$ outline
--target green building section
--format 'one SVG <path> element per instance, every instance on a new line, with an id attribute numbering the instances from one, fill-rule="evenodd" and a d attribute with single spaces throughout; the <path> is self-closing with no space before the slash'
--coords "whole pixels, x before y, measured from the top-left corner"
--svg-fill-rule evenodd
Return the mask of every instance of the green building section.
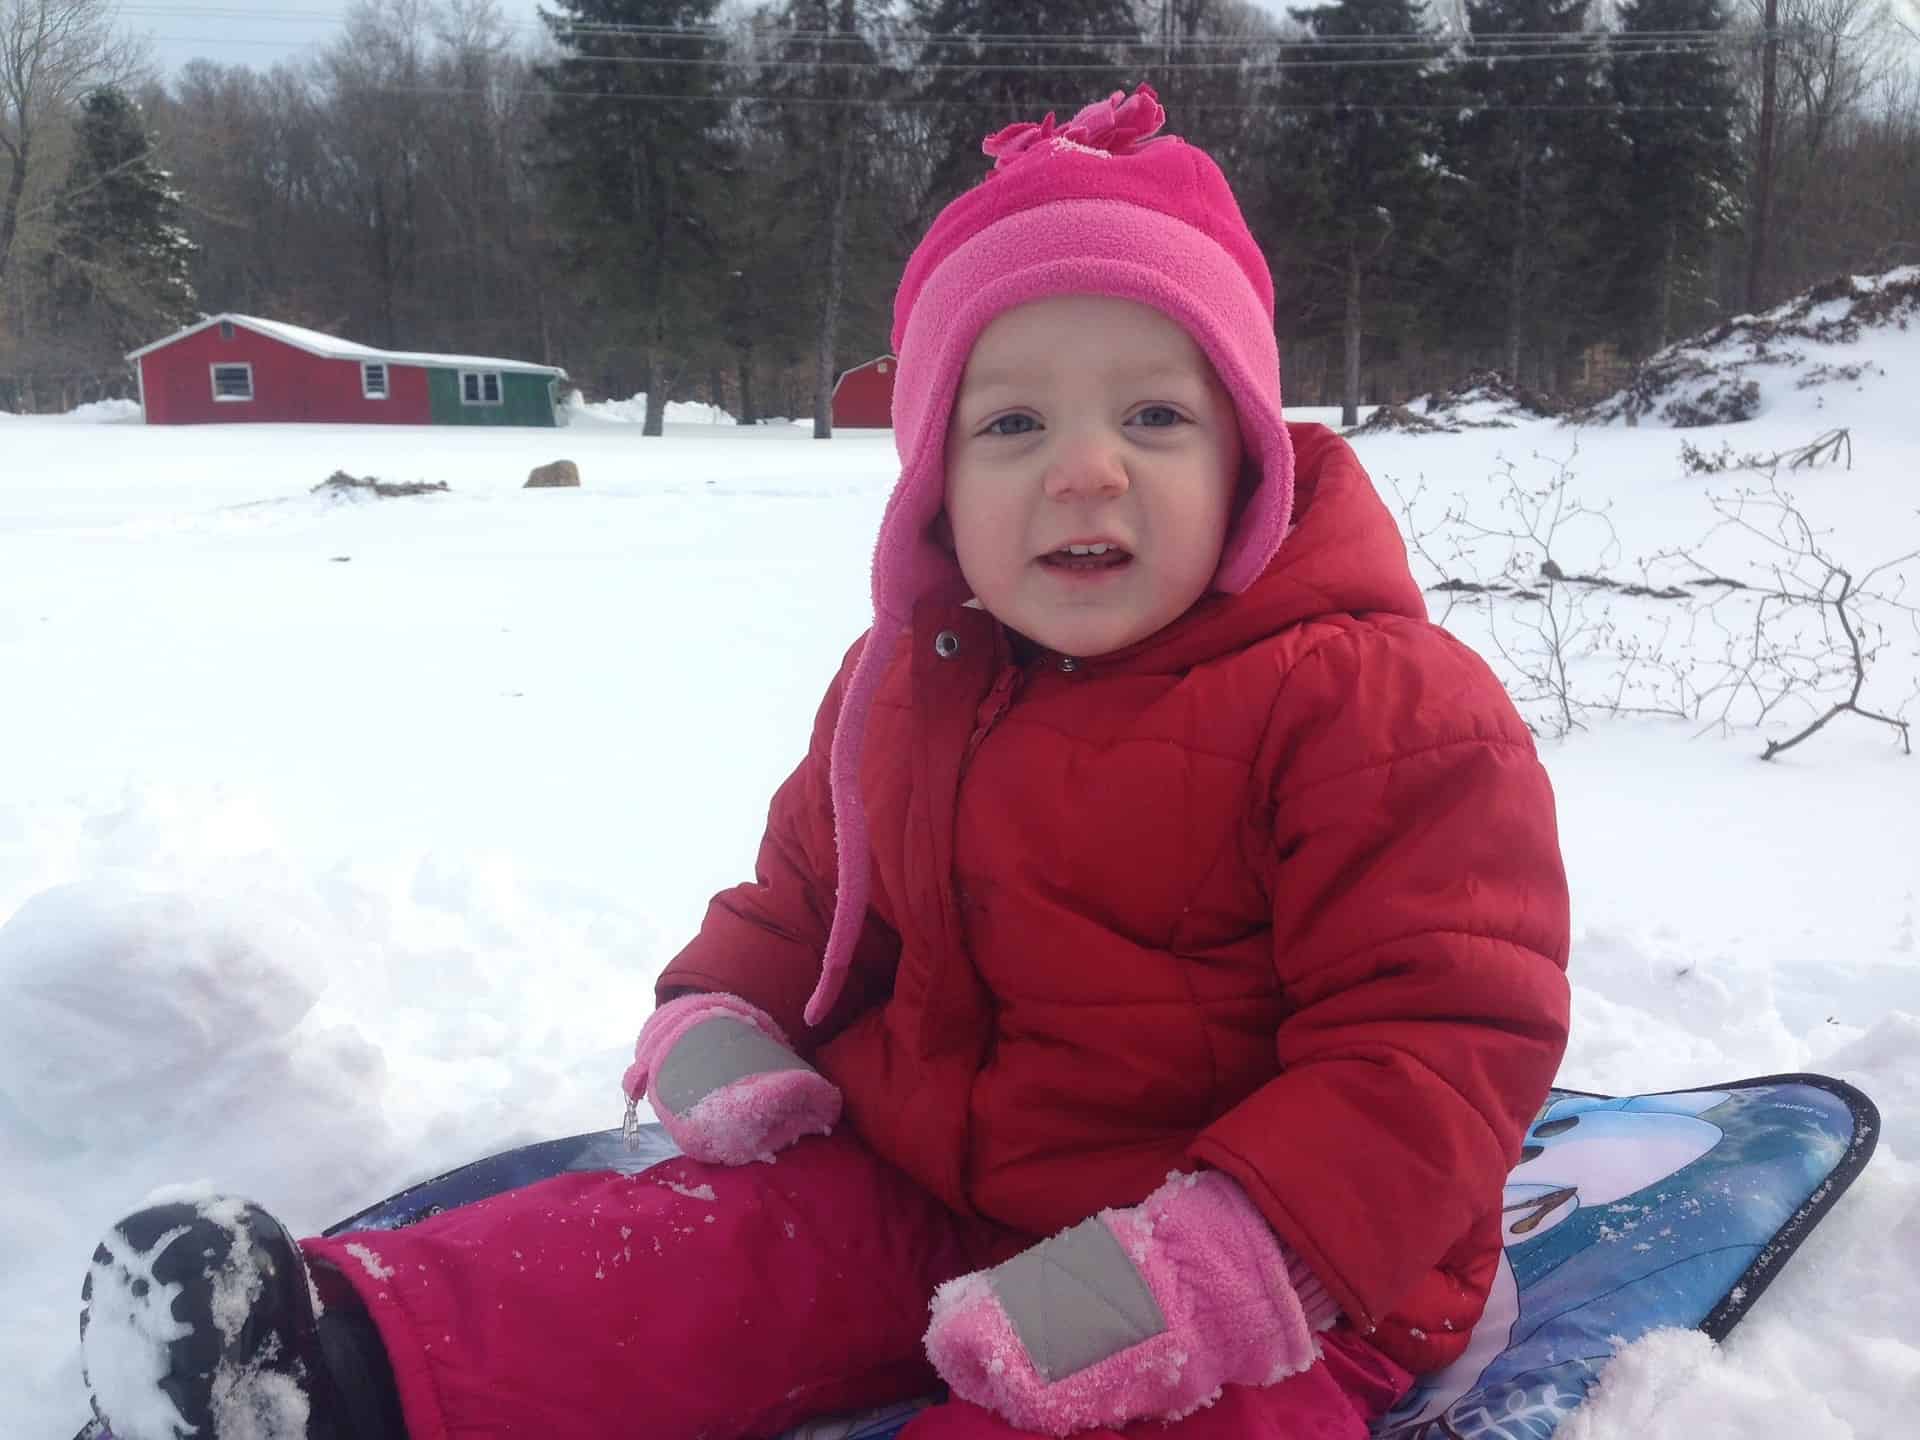
<path id="1" fill-rule="evenodd" d="M 465 403 L 462 398 L 462 375 L 470 372 L 435 368 L 428 371 L 431 422 L 435 424 L 493 426 L 556 426 L 554 395 L 559 382 L 549 374 L 505 372 L 484 372 L 497 378 L 499 396 L 498 403 Z"/>

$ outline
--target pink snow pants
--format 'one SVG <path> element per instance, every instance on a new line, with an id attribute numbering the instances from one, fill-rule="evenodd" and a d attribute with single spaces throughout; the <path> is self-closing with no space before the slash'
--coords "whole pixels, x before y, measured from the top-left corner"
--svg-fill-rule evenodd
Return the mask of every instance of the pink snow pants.
<path id="1" fill-rule="evenodd" d="M 808 1418 L 904 1400 L 939 1388 L 921 1346 L 930 1294 L 943 1281 L 1010 1257 L 1035 1239 L 953 1213 L 849 1135 L 802 1140 L 771 1163 L 728 1168 L 677 1158 L 639 1175 L 572 1174 L 438 1215 L 400 1232 L 370 1231 L 302 1242 L 307 1255 L 346 1279 L 370 1313 L 388 1350 L 411 1440 L 764 1440 Z M 1171 1426 L 1155 1421 L 1091 1434 L 1176 1440 L 1365 1440 L 1368 1421 L 1391 1406 L 1412 1378 L 1349 1331 L 1339 1328 L 1325 1336 L 1325 1359 L 1308 1371 L 1262 1390 L 1228 1387 L 1217 1404 Z M 965 1402 L 933 1406 L 907 1428 L 900 1440 L 1006 1440 L 1024 1434 Z"/>

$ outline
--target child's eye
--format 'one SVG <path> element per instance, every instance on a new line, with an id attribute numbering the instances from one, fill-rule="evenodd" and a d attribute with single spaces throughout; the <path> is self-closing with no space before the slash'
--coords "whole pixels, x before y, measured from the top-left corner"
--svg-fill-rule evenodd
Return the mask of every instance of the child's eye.
<path id="1" fill-rule="evenodd" d="M 1169 428 L 1183 423 L 1184 417 L 1173 407 L 1166 405 L 1151 405 L 1134 414 L 1130 423 L 1136 423 L 1148 428 Z"/>
<path id="2" fill-rule="evenodd" d="M 1032 416 L 1022 413 L 1013 413 L 999 417 L 987 424 L 982 433 L 1005 436 L 1023 435 L 1039 428 L 1036 420 Z"/>

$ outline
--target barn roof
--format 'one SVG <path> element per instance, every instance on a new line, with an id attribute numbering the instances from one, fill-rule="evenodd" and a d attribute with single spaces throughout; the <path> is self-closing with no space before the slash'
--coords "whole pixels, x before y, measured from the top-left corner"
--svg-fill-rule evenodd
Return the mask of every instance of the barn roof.
<path id="1" fill-rule="evenodd" d="M 220 322 L 230 322 L 323 358 L 449 368 L 479 369 L 547 375 L 565 378 L 565 370 L 556 367 L 491 357 L 382 350 L 286 323 L 227 311 L 207 318 L 130 353 L 125 357 L 131 362 Z"/>
<path id="2" fill-rule="evenodd" d="M 878 356 L 844 371 L 836 378 L 834 389 L 836 394 L 842 383 L 852 376 L 877 366 L 881 367 L 881 372 L 886 373 L 889 367 L 896 363 L 896 357 L 890 352 Z"/>

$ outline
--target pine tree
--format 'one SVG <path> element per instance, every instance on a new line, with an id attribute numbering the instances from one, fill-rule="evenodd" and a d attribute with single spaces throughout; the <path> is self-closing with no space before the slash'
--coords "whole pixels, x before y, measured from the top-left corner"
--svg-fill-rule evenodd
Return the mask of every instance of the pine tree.
<path id="1" fill-rule="evenodd" d="M 1619 12 L 1621 31 L 1612 69 L 1613 92 L 1622 106 L 1621 125 L 1629 150 L 1632 218 L 1617 234 L 1616 304 L 1637 350 L 1661 349 L 1671 337 L 1676 316 L 1704 297 L 1710 287 L 1705 271 L 1715 233 L 1739 225 L 1740 165 L 1734 134 L 1734 113 L 1738 98 L 1726 52 L 1718 43 L 1726 21 L 1720 0 L 1626 0 Z M 1686 31 L 1689 39 L 1651 39 Z"/>
<path id="2" fill-rule="evenodd" d="M 885 107 L 889 78 L 878 47 L 889 22 L 890 7 L 878 0 L 789 0 L 774 20 L 771 35 L 778 68 L 760 88 L 774 98 L 770 122 L 782 141 L 781 208 L 789 232 L 797 229 L 794 266 L 788 272 L 787 289 L 796 273 L 809 277 L 814 365 L 814 437 L 831 438 L 831 395 L 839 370 L 839 343 L 856 249 L 871 226 L 862 200 L 873 189 L 873 158 L 888 142 Z"/>
<path id="3" fill-rule="evenodd" d="M 1011 123 L 1038 120 L 1050 110 L 1064 120 L 1084 105 L 1144 78 L 1128 58 L 1141 33 L 1129 0 L 1074 0 L 1070 3 L 1041 3 L 1037 0 L 910 0 L 910 10 L 927 39 L 920 59 L 926 78 L 917 99 L 929 107 L 926 142 L 930 162 L 923 211 L 926 216 L 980 180 L 990 167 L 979 148 L 982 138 Z"/>
<path id="4" fill-rule="evenodd" d="M 1519 384 L 1524 359 L 1535 358 L 1534 377 L 1551 389 L 1560 358 L 1587 337 L 1604 302 L 1608 269 L 1604 230 L 1620 206 L 1610 181 L 1621 174 L 1620 138 L 1611 116 L 1604 52 L 1584 35 L 1589 0 L 1467 0 L 1474 48 L 1457 73 L 1466 99 L 1450 162 L 1465 182 L 1456 219 L 1461 250 L 1453 257 L 1453 324 L 1457 334 L 1475 338 Z M 1541 38 L 1557 35 L 1567 40 L 1543 45 Z"/>
<path id="5" fill-rule="evenodd" d="M 1433 106 L 1445 87 L 1438 65 L 1411 65 L 1404 41 L 1429 35 L 1419 0 L 1341 0 L 1328 8 L 1291 12 L 1316 39 L 1376 37 L 1399 45 L 1340 44 L 1336 53 L 1342 64 L 1313 63 L 1292 73 L 1285 95 L 1289 106 L 1305 106 L 1289 129 L 1281 207 L 1290 217 L 1287 264 L 1310 267 L 1319 281 L 1316 291 L 1334 298 L 1306 318 L 1309 330 L 1339 330 L 1344 344 L 1343 424 L 1358 423 L 1363 338 L 1403 307 L 1395 290 L 1411 295 L 1403 280 L 1436 234 L 1439 225 L 1441 133 Z"/>
<path id="6" fill-rule="evenodd" d="M 182 227 L 182 202 L 167 173 L 154 164 L 152 141 L 138 106 L 117 87 L 101 87 L 85 96 L 76 128 L 76 150 L 54 211 L 54 243 L 48 258 L 48 287 L 56 329 L 81 332 L 70 336 L 69 351 L 105 366 L 132 347 L 189 323 L 199 311 L 189 271 L 197 249 Z"/>
<path id="7" fill-rule="evenodd" d="M 712 254 L 711 192 L 725 180 L 730 161 L 722 67 L 710 26 L 719 0 L 556 0 L 558 12 L 542 12 L 563 58 L 539 73 L 555 96 L 544 127 L 544 160 L 575 264 L 604 304 L 630 313 L 648 400 L 643 435 L 660 435 L 669 386 L 690 359 L 676 340 L 709 302 L 723 268 Z"/>

